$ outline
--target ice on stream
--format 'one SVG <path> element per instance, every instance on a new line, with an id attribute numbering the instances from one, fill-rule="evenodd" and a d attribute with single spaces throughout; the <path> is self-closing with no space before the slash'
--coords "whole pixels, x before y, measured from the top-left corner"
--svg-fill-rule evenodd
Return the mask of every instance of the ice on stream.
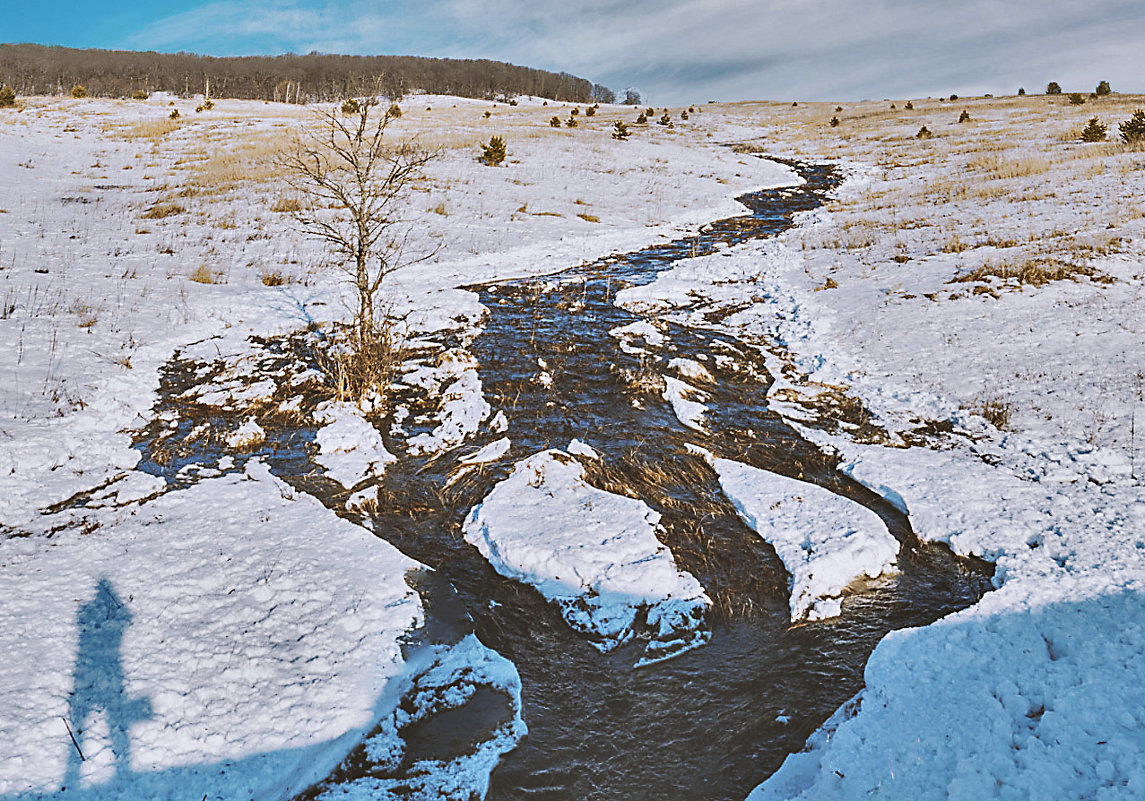
<path id="1" fill-rule="evenodd" d="M 677 568 L 671 553 L 656 537 L 660 515 L 639 500 L 599 490 L 586 482 L 584 465 L 568 452 L 550 448 L 518 463 L 509 477 L 498 484 L 470 514 L 464 526 L 465 539 L 477 548 L 500 574 L 534 586 L 546 599 L 558 605 L 567 623 L 604 652 L 630 640 L 638 630 L 649 629 L 652 638 L 638 664 L 647 664 L 704 644 L 710 636 L 703 619 L 710 602 L 699 582 L 690 574 Z"/>
<path id="2" fill-rule="evenodd" d="M 528 731 L 521 714 L 521 681 L 515 666 L 470 634 L 455 645 L 434 647 L 428 666 L 422 669 L 400 705 L 381 721 L 378 728 L 359 746 L 373 773 L 394 775 L 368 776 L 325 784 L 316 798 L 320 801 L 397 801 L 467 801 L 486 798 L 490 775 L 503 755 L 514 749 Z M 493 690 L 505 698 L 507 717 L 496 722 L 488 732 L 478 732 L 479 741 L 459 754 L 436 758 L 411 753 L 403 735 L 409 728 L 438 714 L 461 708 L 483 689 Z M 455 739 L 463 739 L 467 733 L 455 733 Z"/>
<path id="3" fill-rule="evenodd" d="M 863 577 L 874 578 L 892 570 L 900 546 L 876 514 L 865 507 L 812 484 L 789 478 L 731 460 L 715 458 L 711 460 L 725 494 L 731 499 L 742 519 L 774 548 L 791 576 L 790 612 L 792 621 L 821 619 L 837 616 L 841 610 L 840 595 L 849 584 Z"/>

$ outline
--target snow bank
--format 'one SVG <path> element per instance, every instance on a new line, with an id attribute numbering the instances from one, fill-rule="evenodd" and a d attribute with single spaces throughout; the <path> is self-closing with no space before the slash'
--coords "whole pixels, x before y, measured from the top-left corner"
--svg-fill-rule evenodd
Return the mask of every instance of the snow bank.
<path id="1" fill-rule="evenodd" d="M 750 801 L 824 801 L 872 797 L 974 801 L 991 798 L 1102 799 L 1145 797 L 1145 687 L 1139 679 L 1145 672 L 1145 597 L 1140 584 L 1110 593 L 1106 584 L 1064 579 L 1045 585 L 1035 594 L 1004 587 L 969 610 L 922 629 L 891 632 L 874 651 L 865 673 L 866 688 L 847 714 L 839 715 L 811 738 L 806 751 L 790 756 L 776 774 L 749 796 Z"/>
<path id="2" fill-rule="evenodd" d="M 792 479 L 727 459 L 712 459 L 722 488 L 732 501 L 743 520 L 774 548 L 791 576 L 790 610 L 793 622 L 803 619 L 815 620 L 836 616 L 841 610 L 840 594 L 849 584 L 863 577 L 875 578 L 892 569 L 897 557 L 899 545 L 876 514 L 867 508 L 812 484 Z"/>
<path id="3" fill-rule="evenodd" d="M 572 456 L 560 450 L 545 450 L 518 463 L 510 476 L 496 486 L 471 513 L 464 527 L 464 535 L 501 574 L 534 586 L 547 599 L 558 604 L 566 621 L 605 652 L 629 640 L 638 628 L 650 627 L 653 638 L 641 663 L 657 660 L 703 644 L 710 636 L 704 626 L 704 613 L 710 602 L 696 578 L 677 568 L 670 552 L 655 536 L 659 515 L 641 501 L 595 489 L 584 480 L 584 467 Z"/>
<path id="4" fill-rule="evenodd" d="M 697 431 L 706 432 L 703 422 L 707 409 L 703 402 L 691 399 L 697 397 L 704 401 L 708 399 L 707 394 L 700 391 L 686 383 L 670 376 L 662 376 L 666 386 L 661 396 L 670 403 L 677 418 L 682 424 Z"/>
<path id="5" fill-rule="evenodd" d="M 172 492 L 139 506 L 89 513 L 49 539 L 31 537 L 0 540 L 0 652 L 0 797 L 51 795 L 63 786 L 92 799 L 195 797 L 277 798 L 300 790 L 329 770 L 397 699 L 396 692 L 405 673 L 399 638 L 422 620 L 420 601 L 403 576 L 420 565 L 363 529 L 336 517 L 310 496 L 297 495 L 256 461 L 245 470 Z M 69 737 L 69 726 L 84 754 L 82 762 Z"/>

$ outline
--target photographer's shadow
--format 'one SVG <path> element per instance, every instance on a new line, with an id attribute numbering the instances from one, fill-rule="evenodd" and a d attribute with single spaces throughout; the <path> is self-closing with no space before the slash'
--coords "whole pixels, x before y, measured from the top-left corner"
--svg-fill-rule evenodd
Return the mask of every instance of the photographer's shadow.
<path id="1" fill-rule="evenodd" d="M 73 676 L 73 690 L 69 699 L 66 723 L 74 747 L 70 752 L 63 785 L 77 790 L 81 784 L 83 763 L 103 747 L 98 738 L 89 736 L 102 711 L 113 760 L 114 775 L 109 777 L 101 770 L 100 783 L 112 782 L 130 772 L 130 727 L 152 716 L 149 699 L 129 697 L 126 692 L 121 654 L 124 634 L 132 619 L 132 615 L 106 578 L 98 582 L 94 598 L 81 606 L 77 613 L 78 644 Z"/>

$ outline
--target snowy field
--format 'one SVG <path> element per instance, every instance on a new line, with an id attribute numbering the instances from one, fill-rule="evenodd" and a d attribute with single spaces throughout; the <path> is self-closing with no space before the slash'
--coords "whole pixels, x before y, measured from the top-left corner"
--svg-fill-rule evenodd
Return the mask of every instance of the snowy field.
<path id="1" fill-rule="evenodd" d="M 701 105 L 671 127 L 635 126 L 629 142 L 609 137 L 613 119 L 632 120 L 633 110 L 605 107 L 573 128 L 548 125 L 571 108 L 411 96 L 393 130 L 443 149 L 407 202 L 419 222 L 412 249 L 442 248 L 434 261 L 397 275 L 388 299 L 405 312 L 411 335 L 477 324 L 483 312 L 464 283 L 549 272 L 668 238 L 739 210 L 735 194 L 791 181 L 788 170 L 722 146 L 738 141 L 768 155 L 839 163 L 849 178 L 831 202 L 778 239 L 688 260 L 620 300 L 643 315 L 698 322 L 712 311 L 737 335 L 767 347 L 776 377 L 769 401 L 816 442 L 839 453 L 846 471 L 906 511 L 918 536 L 995 562 L 997 590 L 975 606 L 926 628 L 889 634 L 869 660 L 865 688 L 752 798 L 1114 798 L 1145 794 L 1145 708 L 1139 677 L 1145 668 L 1145 496 L 1142 492 L 1145 364 L 1141 311 L 1145 217 L 1145 152 L 1076 140 L 1091 115 L 1114 126 L 1145 100 L 1115 96 L 1078 105 L 1043 97 L 824 104 Z M 320 778 L 369 732 L 391 749 L 399 697 L 468 659 L 508 693 L 520 692 L 511 668 L 470 640 L 451 654 L 406 655 L 400 647 L 423 613 L 405 575 L 418 564 L 274 477 L 235 440 L 235 467 L 178 490 L 138 471 L 131 439 L 152 419 L 160 368 L 177 352 L 243 363 L 252 335 L 273 337 L 349 315 L 343 277 L 318 246 L 291 230 L 292 195 L 269 160 L 314 114 L 292 106 L 223 100 L 197 114 L 194 100 L 140 102 L 30 98 L 0 121 L 0 577 L 5 603 L 0 619 L 0 799 L 128 797 L 284 798 Z M 685 599 L 681 635 L 703 640 L 689 614 L 707 598 L 654 541 L 654 523 L 635 499 L 604 498 L 574 474 L 575 453 L 554 462 L 551 493 L 541 504 L 538 481 L 507 479 L 474 514 L 471 537 L 515 546 L 511 492 L 556 519 L 590 503 L 619 503 L 625 559 L 638 549 L 662 575 L 640 601 Z M 499 425 L 464 344 L 449 358 L 403 377 L 441 396 L 434 429 L 415 446 L 430 455 Z M 350 490 L 394 460 L 364 416 L 331 405 L 318 444 L 327 474 Z M 794 578 L 804 569 L 764 511 L 798 490 L 731 464 L 719 472 L 749 524 L 776 546 Z M 583 562 L 530 553 L 515 564 L 504 550 L 494 567 L 537 585 Z M 894 553 L 877 523 L 857 519 L 840 529 L 869 531 L 854 577 L 892 569 Z M 783 519 L 819 532 L 855 511 L 799 499 L 784 505 Z M 524 733 L 518 724 L 462 771 L 480 795 L 496 757 Z M 792 615 L 830 606 L 838 587 L 816 588 L 809 579 L 793 588 Z M 704 410 L 680 379 L 664 393 L 682 419 L 702 431 Z M 477 142 L 503 135 L 510 155 L 501 169 L 479 165 Z M 223 403 L 254 392 L 237 379 L 214 387 Z M 574 610 L 576 595 L 552 591 L 552 600 Z M 505 455 L 498 443 L 472 463 Z M 843 411 L 841 424 L 821 424 L 824 414 Z"/>
<path id="2" fill-rule="evenodd" d="M 201 479 L 181 489 L 134 469 L 141 458 L 131 442 L 153 416 L 160 369 L 173 355 L 225 364 L 223 371 L 188 398 L 220 410 L 267 402 L 284 377 L 249 379 L 258 362 L 249 336 L 273 337 L 348 315 L 344 277 L 318 246 L 295 233 L 287 210 L 295 200 L 270 161 L 294 134 L 315 121 L 314 109 L 225 100 L 198 114 L 193 100 L 126 102 L 30 98 L 0 117 L 0 333 L 0 574 L 5 602 L 0 618 L 0 798 L 287 797 L 319 779 L 372 730 L 364 747 L 383 764 L 402 757 L 396 727 L 418 717 L 395 707 L 404 693 L 423 716 L 417 693 L 460 704 L 478 683 L 519 697 L 515 670 L 471 638 L 447 652 L 404 652 L 399 646 L 422 619 L 421 603 L 405 578 L 419 564 L 276 479 L 243 452 L 265 435 L 253 418 L 225 438 L 234 455 L 179 474 Z M 460 283 L 552 271 L 620 249 L 667 239 L 716 217 L 740 212 L 735 193 L 791 180 L 789 171 L 667 130 L 626 143 L 611 140 L 608 108 L 576 129 L 551 129 L 548 117 L 572 107 L 509 106 L 424 95 L 410 99 L 393 132 L 443 150 L 408 200 L 406 212 L 420 221 L 413 248 L 441 251 L 437 260 L 399 277 L 387 299 L 407 315 L 411 335 L 471 325 L 483 312 Z M 440 397 L 434 430 L 411 442 L 411 452 L 431 454 L 463 442 L 479 425 L 504 426 L 504 415 L 491 417 L 471 356 L 462 349 L 402 378 Z M 328 403 L 319 410 L 316 463 L 348 490 L 381 474 L 394 459 L 361 412 Z M 414 785 L 422 797 L 483 795 L 493 764 L 524 735 L 518 700 L 516 721 L 463 762 L 437 766 Z M 477 144 L 494 132 L 507 138 L 510 160 L 499 170 L 479 165 Z M 370 782 L 327 788 L 333 794 L 383 795 L 388 787 Z M 703 606 L 702 591 L 692 578 L 682 603 Z M 657 619 L 668 635 L 680 613 L 665 606 Z M 672 562 L 654 539 L 644 546 Z"/>

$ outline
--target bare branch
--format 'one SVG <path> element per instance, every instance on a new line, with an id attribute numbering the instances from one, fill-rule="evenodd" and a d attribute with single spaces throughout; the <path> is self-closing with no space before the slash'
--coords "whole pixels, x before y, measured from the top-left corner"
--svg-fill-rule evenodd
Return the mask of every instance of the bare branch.
<path id="1" fill-rule="evenodd" d="M 289 185 L 306 196 L 308 202 L 294 215 L 299 231 L 322 242 L 345 259 L 339 264 L 357 290 L 358 302 L 355 318 L 357 353 L 376 356 L 380 341 L 387 340 L 391 321 L 377 318 L 376 297 L 387 277 L 406 265 L 423 262 L 437 254 L 438 248 L 411 260 L 406 254 L 413 228 L 393 212 L 411 189 L 411 183 L 439 153 L 421 148 L 413 139 L 389 146 L 385 135 L 393 117 L 378 110 L 380 102 L 377 94 L 359 100 L 356 112 L 343 116 L 336 107 L 321 114 L 315 127 L 297 139 L 276 161 L 286 172 Z"/>

